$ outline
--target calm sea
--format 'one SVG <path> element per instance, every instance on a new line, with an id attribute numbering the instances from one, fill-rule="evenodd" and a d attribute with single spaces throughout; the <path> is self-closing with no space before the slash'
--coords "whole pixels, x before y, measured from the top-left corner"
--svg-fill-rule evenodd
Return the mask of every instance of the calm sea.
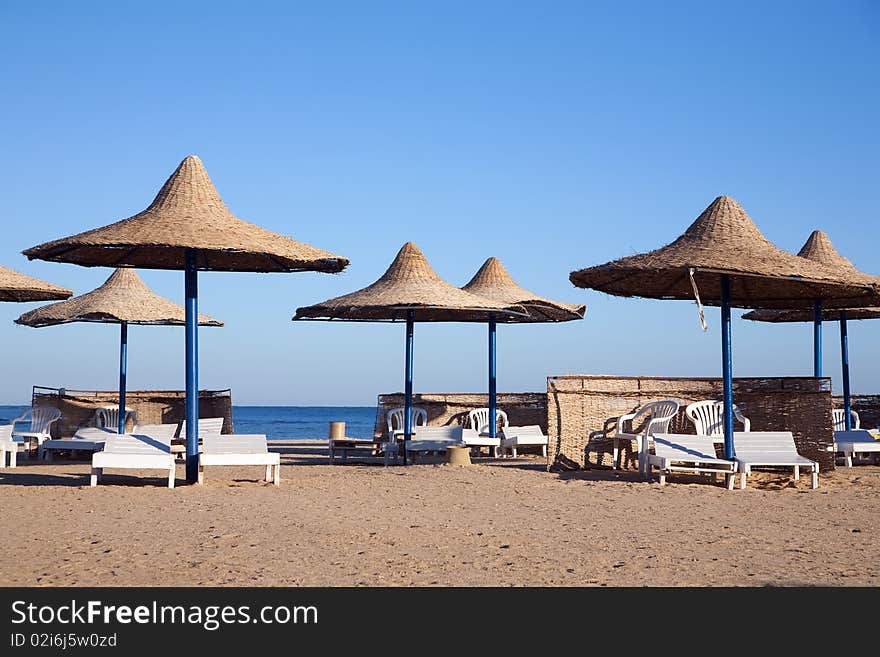
<path id="1" fill-rule="evenodd" d="M 376 407 L 309 407 L 287 406 L 233 406 L 233 421 L 236 434 L 259 433 L 266 434 L 269 440 L 292 439 L 323 439 L 328 436 L 329 421 L 346 421 L 346 435 L 351 437 L 372 438 L 376 414 Z M 0 406 L 0 424 L 6 424 L 26 410 L 28 406 Z"/>

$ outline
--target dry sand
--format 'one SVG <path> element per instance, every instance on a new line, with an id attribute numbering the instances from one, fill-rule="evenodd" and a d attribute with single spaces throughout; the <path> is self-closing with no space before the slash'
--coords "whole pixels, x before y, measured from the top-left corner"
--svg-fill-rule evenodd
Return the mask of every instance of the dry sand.
<path id="1" fill-rule="evenodd" d="M 702 478 L 679 476 L 664 487 L 639 481 L 636 473 L 598 470 L 558 474 L 545 472 L 542 458 L 477 459 L 473 466 L 423 465 L 384 468 L 379 465 L 329 465 L 322 443 L 283 445 L 281 488 L 259 481 L 263 468 L 212 468 L 204 486 L 182 486 L 183 468 L 178 469 L 178 488 L 169 491 L 158 477 L 107 474 L 99 488 L 88 488 L 88 463 L 61 460 L 49 465 L 25 461 L 16 469 L 0 470 L 0 505 L 5 529 L 0 536 L 0 554 L 17 555 L 0 570 L 0 586 L 304 585 L 628 585 L 843 585 L 880 585 L 880 466 L 861 465 L 820 475 L 820 489 L 810 490 L 808 475 L 795 487 L 785 475 L 753 475 L 746 490 L 729 491 Z"/>

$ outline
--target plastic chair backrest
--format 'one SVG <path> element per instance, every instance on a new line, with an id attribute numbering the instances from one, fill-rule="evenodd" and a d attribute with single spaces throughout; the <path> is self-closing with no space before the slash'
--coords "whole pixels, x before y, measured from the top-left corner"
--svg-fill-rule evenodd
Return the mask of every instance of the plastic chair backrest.
<path id="1" fill-rule="evenodd" d="M 634 426 L 636 423 L 636 419 L 645 414 L 650 414 L 650 419 L 645 426 L 645 435 L 650 435 L 654 433 L 669 433 L 668 428 L 671 420 L 675 418 L 678 412 L 679 404 L 676 400 L 667 399 L 648 403 L 639 408 L 633 421 Z"/>
<path id="2" fill-rule="evenodd" d="M 833 409 L 832 413 L 833 419 L 833 431 L 842 431 L 846 430 L 845 423 L 845 409 Z M 860 429 L 860 419 L 858 414 L 855 410 L 851 410 L 851 429 Z"/>
<path id="3" fill-rule="evenodd" d="M 96 410 L 95 423 L 98 428 L 105 428 L 118 429 L 119 409 L 117 405 L 112 407 L 102 407 Z M 136 415 L 134 409 L 125 408 L 126 418 L 126 424 L 130 417 L 136 426 Z"/>
<path id="4" fill-rule="evenodd" d="M 387 428 L 390 435 L 393 431 L 400 431 L 404 430 L 404 415 L 405 409 L 402 407 L 390 409 L 386 414 Z M 413 423 L 413 427 L 427 425 L 427 411 L 419 407 L 412 407 Z"/>
<path id="5" fill-rule="evenodd" d="M 52 423 L 60 418 L 62 414 L 60 410 L 54 407 L 46 406 L 37 406 L 30 409 L 15 421 L 25 421 L 30 420 L 30 425 L 29 432 L 38 433 L 49 433 L 49 428 Z"/>
<path id="6" fill-rule="evenodd" d="M 489 408 L 476 408 L 468 412 L 468 427 L 475 430 L 480 433 L 489 433 Z M 502 429 L 509 426 L 508 418 L 505 411 L 496 408 L 496 422 L 500 417 L 502 424 Z"/>
<path id="7" fill-rule="evenodd" d="M 723 435 L 723 402 L 715 400 L 702 400 L 688 405 L 685 410 L 685 414 L 695 426 L 696 433 L 700 435 L 719 436 Z M 734 403 L 733 409 L 735 418 L 743 424 L 746 432 L 750 430 L 750 424 Z"/>

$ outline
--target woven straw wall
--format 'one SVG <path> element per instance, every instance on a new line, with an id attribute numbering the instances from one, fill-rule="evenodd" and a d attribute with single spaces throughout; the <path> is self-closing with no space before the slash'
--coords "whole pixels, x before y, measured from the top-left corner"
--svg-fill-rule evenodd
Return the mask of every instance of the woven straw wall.
<path id="1" fill-rule="evenodd" d="M 880 427 L 880 395 L 852 395 L 851 398 L 852 409 L 858 413 L 860 421 L 860 426 L 867 429 Z M 833 396 L 833 407 L 842 409 L 844 405 L 842 396 Z"/>
<path id="2" fill-rule="evenodd" d="M 684 407 L 689 403 L 705 399 L 722 399 L 721 379 L 591 376 L 548 377 L 548 422 L 550 442 L 548 457 L 548 467 L 586 467 L 611 464 L 612 438 L 618 416 L 634 411 L 647 402 L 670 398 L 682 404 L 679 415 L 670 426 L 670 432 L 694 434 L 693 424 L 684 416 Z M 793 432 L 799 453 L 818 462 L 822 470 L 834 469 L 833 455 L 824 449 L 832 443 L 832 431 L 830 379 L 800 378 L 743 378 L 734 380 L 735 403 L 750 420 L 752 431 L 789 430 Z M 624 442 L 626 467 L 637 467 L 629 445 Z M 738 422 L 734 428 L 742 430 Z"/>
<path id="3" fill-rule="evenodd" d="M 59 408 L 63 416 L 51 426 L 53 438 L 72 436 L 79 427 L 94 426 L 96 408 L 118 404 L 118 391 L 82 391 L 47 388 L 35 386 L 33 390 L 32 404 Z M 161 424 L 180 423 L 185 417 L 185 391 L 126 391 L 126 407 L 136 410 L 138 424 Z M 233 433 L 232 403 L 231 390 L 199 391 L 199 418 L 224 417 L 223 433 Z M 131 428 L 130 421 L 127 429 Z"/>
<path id="4" fill-rule="evenodd" d="M 423 408 L 428 412 L 428 425 L 466 425 L 468 411 L 475 408 L 488 407 L 488 395 L 463 393 L 431 394 L 414 394 L 414 406 Z M 506 412 L 511 426 L 538 425 L 546 432 L 547 422 L 547 395 L 543 393 L 498 393 L 497 398 L 497 408 Z M 392 408 L 404 406 L 404 397 L 403 393 L 379 394 L 374 437 L 386 437 L 387 432 L 386 413 Z"/>

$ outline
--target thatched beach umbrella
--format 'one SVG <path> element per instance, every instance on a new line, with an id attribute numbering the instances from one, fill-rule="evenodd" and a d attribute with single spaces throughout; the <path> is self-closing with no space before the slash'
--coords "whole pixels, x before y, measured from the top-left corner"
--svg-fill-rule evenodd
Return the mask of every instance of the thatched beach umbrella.
<path id="1" fill-rule="evenodd" d="M 518 285 L 498 259 L 490 256 L 472 278 L 462 289 L 505 306 L 518 305 L 525 309 L 527 315 L 513 315 L 491 316 L 488 321 L 489 431 L 491 439 L 496 439 L 497 378 L 496 373 L 496 323 L 499 321 L 507 323 L 539 323 L 562 322 L 583 319 L 586 309 L 584 305 L 569 304 L 555 301 L 541 297 Z"/>
<path id="2" fill-rule="evenodd" d="M 734 307 L 775 309 L 808 307 L 817 300 L 859 299 L 858 305 L 876 305 L 880 299 L 880 290 L 866 282 L 825 268 L 819 264 L 780 250 L 765 238 L 740 205 L 731 197 L 721 196 L 713 201 L 678 239 L 663 248 L 570 273 L 570 280 L 574 285 L 620 296 L 636 296 L 661 299 L 696 299 L 698 303 L 721 306 L 722 328 L 722 360 L 724 403 L 723 427 L 726 458 L 733 458 L 733 408 L 730 309 Z"/>
<path id="3" fill-rule="evenodd" d="M 185 326 L 185 308 L 154 293 L 145 285 L 134 269 L 119 268 L 101 286 L 92 291 L 65 301 L 44 306 L 28 312 L 17 319 L 16 323 L 36 328 L 76 322 L 115 323 L 120 325 L 119 396 L 119 409 L 118 432 L 124 434 L 126 393 L 128 328 L 129 324 Z M 198 320 L 200 326 L 223 326 L 222 322 L 200 314 Z"/>
<path id="4" fill-rule="evenodd" d="M 19 302 L 42 301 L 65 299 L 73 295 L 72 291 L 20 273 L 0 265 L 0 302 Z"/>
<path id="5" fill-rule="evenodd" d="M 773 323 L 812 322 L 814 337 L 814 377 L 822 377 L 822 321 L 839 321 L 840 331 L 842 374 L 844 405 L 844 414 L 846 430 L 851 430 L 851 405 L 847 321 L 851 319 L 869 319 L 880 318 L 880 307 L 842 308 L 824 307 L 821 301 L 817 300 L 812 311 L 804 310 L 784 310 L 780 311 L 762 310 L 753 311 L 743 315 L 743 319 Z M 841 274 L 876 284 L 880 284 L 880 279 L 861 272 L 846 258 L 837 252 L 826 233 L 815 230 L 797 255 L 818 263 Z M 833 305 L 837 306 L 844 302 L 838 301 Z"/>
<path id="6" fill-rule="evenodd" d="M 190 156 L 184 159 L 168 179 L 147 209 L 131 217 L 106 226 L 36 246 L 23 252 L 27 257 L 90 266 L 133 267 L 149 269 L 185 270 L 186 357 L 187 481 L 197 481 L 198 428 L 197 271 L 293 272 L 298 271 L 340 272 L 348 263 L 347 259 L 272 232 L 238 218 L 224 204 L 198 156 Z"/>
<path id="7" fill-rule="evenodd" d="M 499 304 L 462 290 L 446 282 L 436 274 L 423 253 L 415 244 L 408 242 L 402 247 L 386 272 L 375 282 L 361 290 L 314 305 L 297 309 L 293 320 L 400 321 L 406 321 L 405 407 L 404 414 L 404 441 L 411 439 L 412 427 L 413 338 L 415 322 L 487 322 L 494 316 L 502 317 L 523 310 L 511 304 Z M 404 448 L 404 463 L 406 463 L 406 452 Z"/>

